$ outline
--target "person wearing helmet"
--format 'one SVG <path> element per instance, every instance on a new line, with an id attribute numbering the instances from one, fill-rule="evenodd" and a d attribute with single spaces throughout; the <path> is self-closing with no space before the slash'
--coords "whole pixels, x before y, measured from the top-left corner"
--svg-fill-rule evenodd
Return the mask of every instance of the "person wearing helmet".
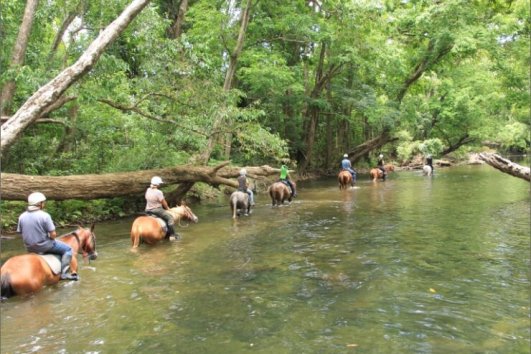
<path id="1" fill-rule="evenodd" d="M 377 167 L 381 170 L 383 174 L 383 178 L 381 179 L 385 180 L 386 178 L 387 173 L 384 166 L 384 158 L 383 154 L 379 154 L 377 163 Z"/>
<path id="2" fill-rule="evenodd" d="M 26 211 L 20 215 L 17 227 L 17 232 L 22 234 L 23 241 L 28 252 L 40 254 L 56 254 L 61 256 L 61 273 L 60 278 L 63 280 L 78 280 L 78 275 L 75 273 L 69 274 L 70 266 L 73 254 L 72 250 L 70 246 L 60 241 L 55 239 L 57 235 L 55 226 L 50 215 L 43 210 L 46 197 L 41 192 L 33 192 L 28 197 L 28 206 Z"/>
<path id="3" fill-rule="evenodd" d="M 246 170 L 247 169 L 243 168 L 240 171 L 240 175 L 237 179 L 238 183 L 238 190 L 244 192 L 246 192 L 249 196 L 249 201 L 251 206 L 255 205 L 253 192 L 249 187 L 248 181 L 246 175 Z"/>
<path id="4" fill-rule="evenodd" d="M 356 172 L 352 167 L 352 165 L 350 159 L 348 158 L 348 154 L 344 154 L 343 156 L 343 160 L 341 162 L 341 169 L 349 171 L 351 173 L 352 177 L 351 185 L 354 186 L 356 179 Z"/>
<path id="5" fill-rule="evenodd" d="M 432 171 L 431 173 L 433 174 L 434 170 L 433 163 L 432 155 L 430 154 L 428 154 L 426 158 L 426 165 L 430 166 L 430 167 Z"/>
<path id="6" fill-rule="evenodd" d="M 297 197 L 297 195 L 295 187 L 291 180 L 289 173 L 289 171 L 286 165 L 282 165 L 280 171 L 280 181 L 286 184 L 287 184 L 291 191 L 291 197 L 293 198 Z"/>
<path id="7" fill-rule="evenodd" d="M 167 238 L 171 237 L 180 238 L 176 233 L 174 227 L 174 220 L 171 214 L 167 211 L 169 207 L 163 193 L 158 187 L 163 183 L 162 179 L 158 176 L 154 176 L 151 180 L 150 187 L 145 191 L 146 206 L 145 208 L 146 214 L 151 215 L 157 216 L 163 219 L 166 223 L 168 230 L 166 236 Z"/>

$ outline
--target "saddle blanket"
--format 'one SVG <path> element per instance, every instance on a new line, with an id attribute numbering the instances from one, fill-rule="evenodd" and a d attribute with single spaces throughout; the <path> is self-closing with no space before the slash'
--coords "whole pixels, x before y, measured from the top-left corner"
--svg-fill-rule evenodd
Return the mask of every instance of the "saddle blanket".
<path id="1" fill-rule="evenodd" d="M 56 275 L 61 273 L 61 258 L 59 255 L 51 254 L 46 254 L 42 255 L 38 255 L 41 257 L 45 260 L 51 269 L 54 275 L 55 274 Z"/>
<path id="2" fill-rule="evenodd" d="M 167 231 L 167 226 L 165 221 L 161 218 L 151 214 L 145 214 L 148 216 L 156 219 L 164 231 Z"/>

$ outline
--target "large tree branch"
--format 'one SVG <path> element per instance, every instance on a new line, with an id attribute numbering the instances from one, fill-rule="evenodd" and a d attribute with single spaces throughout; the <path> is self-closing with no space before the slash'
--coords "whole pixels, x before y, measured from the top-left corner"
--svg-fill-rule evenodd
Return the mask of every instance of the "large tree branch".
<path id="1" fill-rule="evenodd" d="M 129 24 L 144 8 L 151 0 L 134 0 L 107 28 L 105 28 L 101 33 L 89 46 L 76 62 L 34 93 L 8 121 L 1 126 L 0 149 L 0 153 L 3 154 L 32 122 L 41 116 L 42 112 L 50 105 L 54 103 L 67 89 L 90 70 L 97 61 L 107 46 L 115 40 L 125 29 Z"/>
<path id="2" fill-rule="evenodd" d="M 201 182 L 214 186 L 225 185 L 235 188 L 239 185 L 236 180 L 239 175 L 240 167 L 227 167 L 228 161 L 215 167 L 203 166 L 179 166 L 161 169 L 103 174 L 76 175 L 68 176 L 33 176 L 5 173 L 1 173 L 2 191 L 2 199 L 7 200 L 25 200 L 32 191 L 39 191 L 45 194 L 48 199 L 53 200 L 80 199 L 86 200 L 124 196 L 142 195 L 147 187 L 152 176 L 156 175 L 161 176 L 166 185 Z M 281 170 L 265 165 L 258 167 L 246 167 L 249 176 L 253 178 L 267 177 L 278 174 Z"/>
<path id="3" fill-rule="evenodd" d="M 517 164 L 496 154 L 492 153 L 480 153 L 479 155 L 480 159 L 484 161 L 491 166 L 503 172 L 519 178 L 521 178 L 527 181 L 531 181 L 530 172 L 530 168 L 523 166 Z"/>

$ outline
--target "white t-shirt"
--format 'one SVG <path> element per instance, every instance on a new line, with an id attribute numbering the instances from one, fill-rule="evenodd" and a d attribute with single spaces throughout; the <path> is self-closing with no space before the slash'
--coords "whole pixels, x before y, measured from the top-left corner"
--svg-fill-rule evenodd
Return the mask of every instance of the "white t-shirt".
<path id="1" fill-rule="evenodd" d="M 146 190 L 145 196 L 146 202 L 146 206 L 145 211 L 151 210 L 157 208 L 162 208 L 162 200 L 164 200 L 164 196 L 162 191 L 157 188 L 151 188 L 151 187 Z"/>

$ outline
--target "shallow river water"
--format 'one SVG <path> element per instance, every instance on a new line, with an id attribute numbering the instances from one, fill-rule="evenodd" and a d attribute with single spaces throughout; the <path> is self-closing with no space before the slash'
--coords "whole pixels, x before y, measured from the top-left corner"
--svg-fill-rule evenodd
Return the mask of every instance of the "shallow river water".
<path id="1" fill-rule="evenodd" d="M 426 353 L 530 353 L 530 184 L 499 172 L 488 166 L 464 166 L 437 170 L 434 177 L 422 177 L 419 172 L 395 172 L 387 181 L 374 183 L 362 174 L 355 189 L 340 192 L 334 178 L 301 184 L 298 198 L 289 206 L 272 208 L 266 193 L 259 193 L 253 215 L 232 221 L 226 197 L 217 203 L 192 206 L 200 222 L 180 230 L 182 241 L 164 242 L 152 247 L 142 245 L 137 253 L 131 252 L 129 234 L 132 218 L 96 225 L 99 259 L 80 267 L 80 282 L 62 282 L 27 298 L 12 298 L 1 304 L 1 353 Z M 24 252 L 21 239 L 2 240 L 2 262 L 11 255 Z"/>

